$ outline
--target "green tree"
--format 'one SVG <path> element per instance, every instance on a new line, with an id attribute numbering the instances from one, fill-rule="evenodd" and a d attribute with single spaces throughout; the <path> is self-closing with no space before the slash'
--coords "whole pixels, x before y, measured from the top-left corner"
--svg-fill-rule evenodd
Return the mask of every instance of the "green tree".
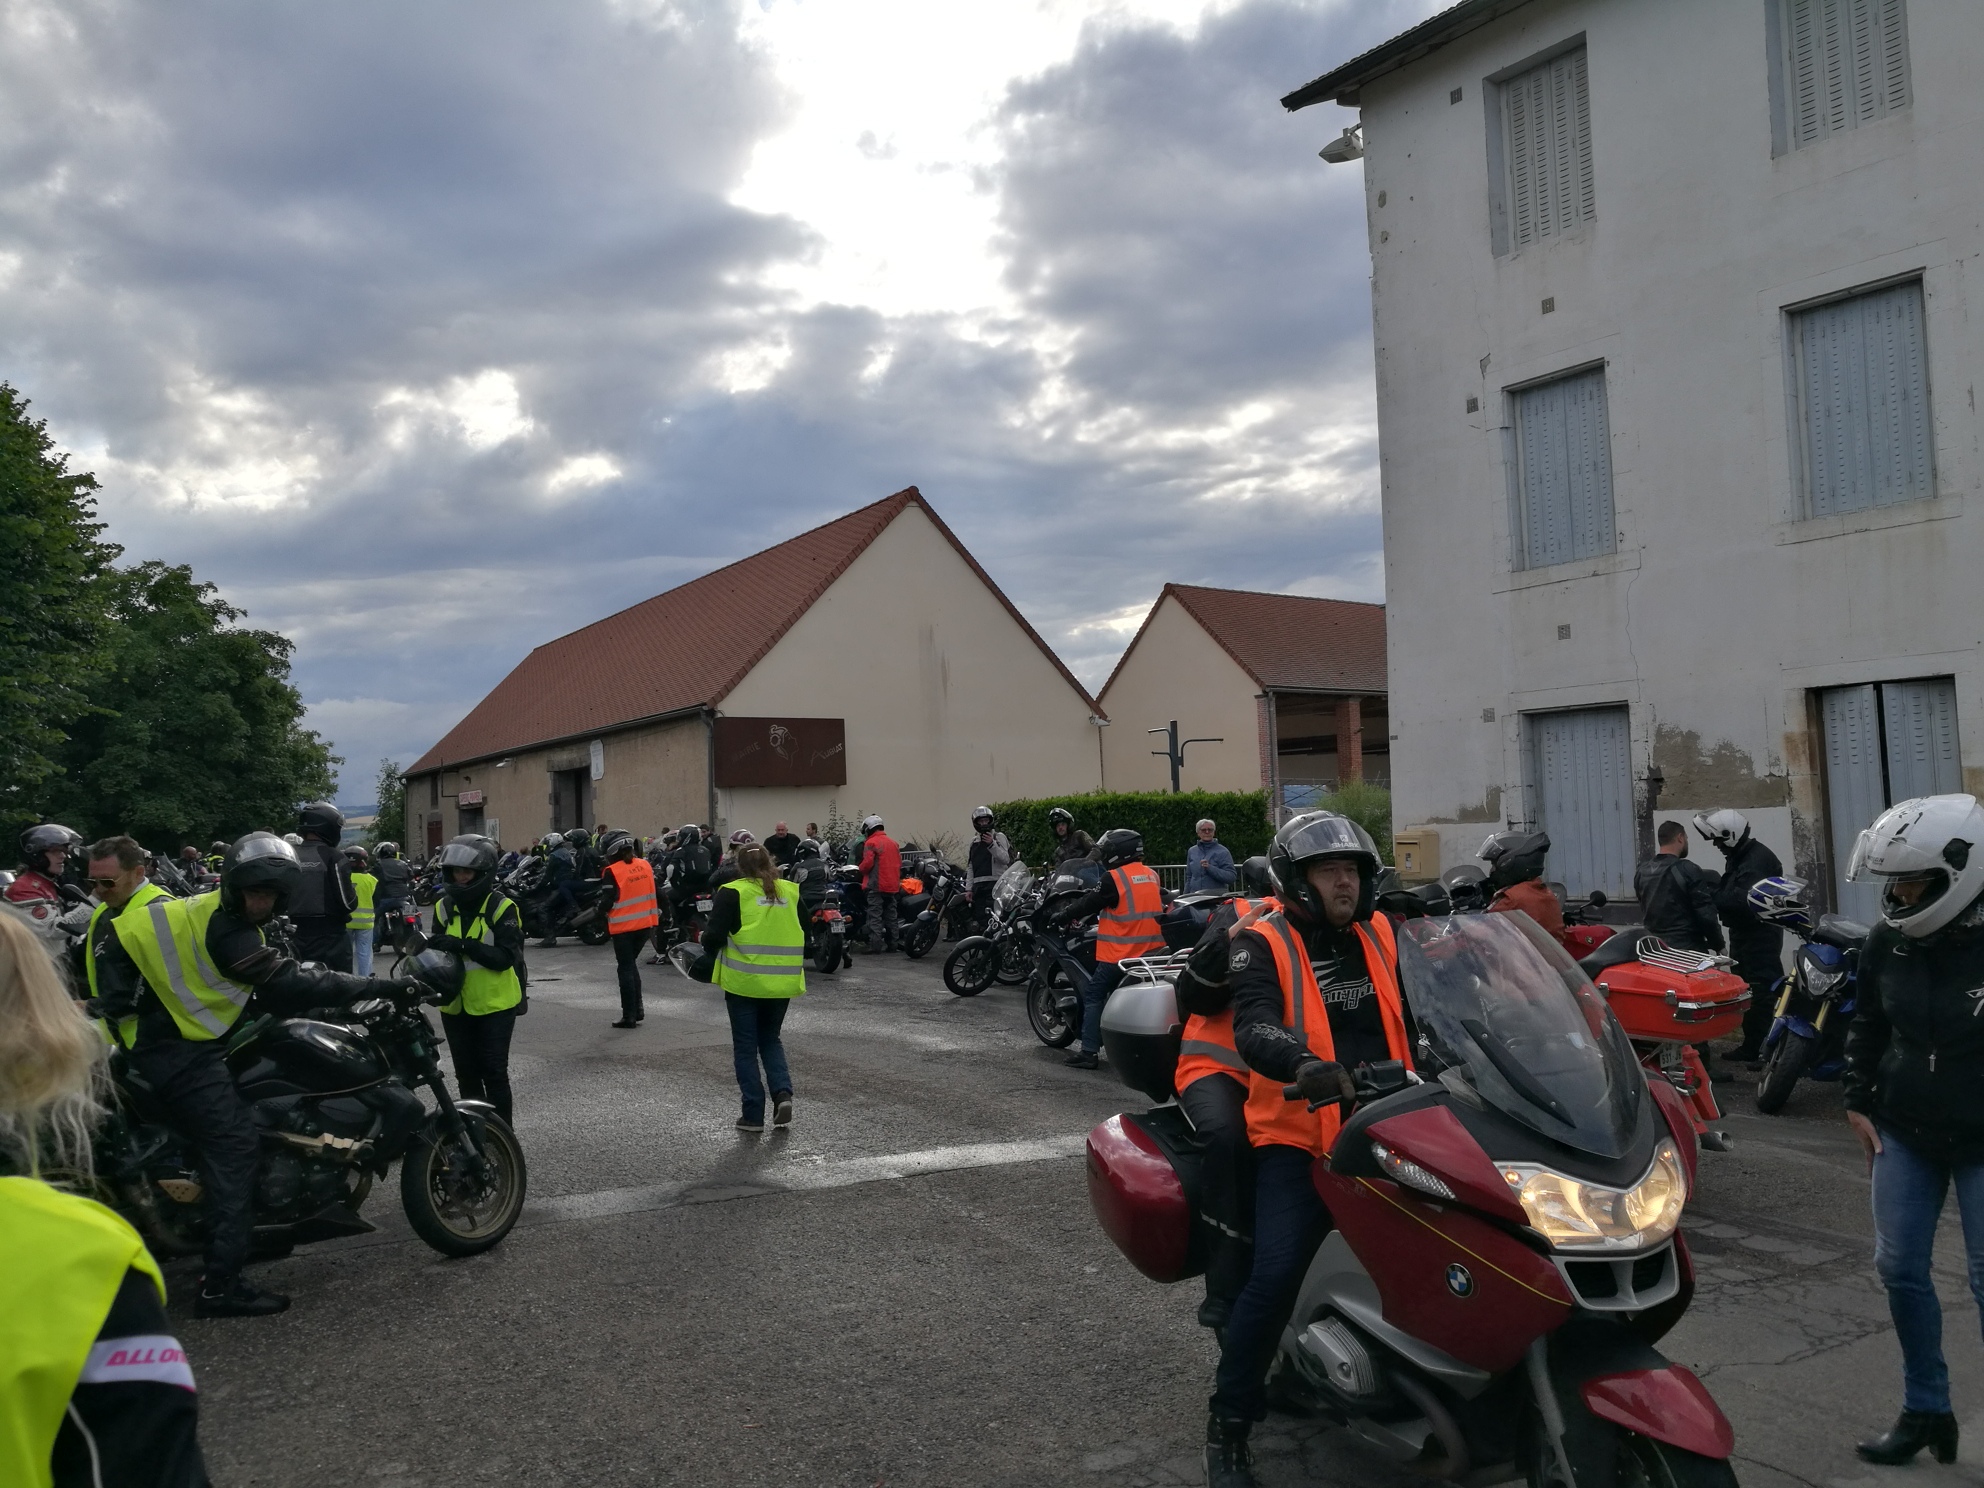
<path id="1" fill-rule="evenodd" d="M 242 615 L 187 569 L 153 561 L 113 572 L 104 668 L 87 691 L 85 709 L 57 754 L 62 773 L 38 792 L 48 815 L 94 835 L 121 830 L 154 845 L 233 838 L 253 828 L 290 829 L 297 802 L 331 794 L 335 759 L 315 733 L 302 727 L 303 703 L 289 679 L 292 643 L 275 632 L 235 628 Z"/>
<path id="2" fill-rule="evenodd" d="M 370 836 L 370 845 L 375 845 L 380 841 L 397 841 L 405 829 L 405 784 L 397 763 L 388 757 L 379 761 L 376 783 L 376 810 L 375 823 Z"/>
<path id="3" fill-rule="evenodd" d="M 55 771 L 67 724 L 85 709 L 84 692 L 99 661 L 106 617 L 106 576 L 120 549 L 99 539 L 104 525 L 95 520 L 94 476 L 67 470 L 67 456 L 56 452 L 43 421 L 28 419 L 28 404 L 11 385 L 0 383 L 0 706 L 0 819 L 32 818 L 37 786 Z"/>

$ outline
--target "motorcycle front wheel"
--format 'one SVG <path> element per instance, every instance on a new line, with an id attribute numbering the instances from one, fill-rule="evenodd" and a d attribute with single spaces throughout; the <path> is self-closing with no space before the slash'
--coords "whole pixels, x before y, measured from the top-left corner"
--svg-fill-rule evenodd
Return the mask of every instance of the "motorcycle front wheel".
<path id="1" fill-rule="evenodd" d="M 960 943 L 945 960 L 942 974 L 946 987 L 956 995 L 964 997 L 976 996 L 993 983 L 998 967 L 999 951 L 993 942 L 983 937 L 972 937 Z"/>
<path id="2" fill-rule="evenodd" d="M 527 1187 L 527 1171 L 523 1152 L 511 1128 L 497 1116 L 462 1112 L 464 1121 L 475 1125 L 492 1172 L 484 1175 L 468 1138 L 450 1139 L 432 1122 L 415 1140 L 401 1163 L 401 1198 L 408 1220 L 421 1239 L 442 1254 L 460 1257 L 488 1251 L 508 1234 L 520 1215 Z"/>
<path id="3" fill-rule="evenodd" d="M 1616 1470 L 1613 1481 L 1617 1488 L 1738 1488 L 1738 1480 L 1729 1461 L 1703 1456 L 1655 1439 L 1600 1423 L 1617 1437 Z M 1528 1488 L 1572 1488 L 1554 1450 L 1539 1431 L 1531 1431 L 1530 1461 L 1525 1476 Z"/>
<path id="4" fill-rule="evenodd" d="M 1816 1041 L 1801 1036 L 1787 1027 L 1766 1062 L 1756 1093 L 1756 1107 L 1761 1114 L 1777 1114 L 1786 1105 L 1798 1082 L 1812 1062 Z"/>
<path id="5" fill-rule="evenodd" d="M 1063 989 L 1045 978 L 1035 975 L 1029 980 L 1025 996 L 1029 1022 L 1036 1036 L 1050 1048 L 1064 1048 L 1074 1041 L 1080 1030 L 1079 1022 L 1060 1007 Z"/>
<path id="6" fill-rule="evenodd" d="M 1010 936 L 1003 944 L 996 977 L 997 981 L 1004 985 L 1019 985 L 1027 980 L 1033 968 L 1034 954 L 1030 937 L 1023 933 Z"/>
<path id="7" fill-rule="evenodd" d="M 901 949 L 906 956 L 912 959 L 920 959 L 934 947 L 938 934 L 938 923 L 934 920 L 928 922 L 920 922 L 903 931 Z"/>
<path id="8" fill-rule="evenodd" d="M 582 943 L 591 946 L 598 946 L 607 944 L 610 937 L 607 927 L 596 918 L 577 929 L 576 933 Z"/>

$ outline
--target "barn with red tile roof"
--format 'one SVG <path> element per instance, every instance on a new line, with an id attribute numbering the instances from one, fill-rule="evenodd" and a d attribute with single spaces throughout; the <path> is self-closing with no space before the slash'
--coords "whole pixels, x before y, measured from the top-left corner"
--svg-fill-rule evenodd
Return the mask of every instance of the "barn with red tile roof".
<path id="1" fill-rule="evenodd" d="M 1101 767 L 1095 703 L 914 487 L 539 646 L 407 771 L 407 839 L 417 852 L 464 831 L 486 831 L 519 846 L 549 831 L 605 822 L 650 835 L 691 820 L 768 834 L 779 819 L 795 828 L 878 812 L 898 838 L 968 830 L 970 808 L 991 800 L 1098 788 Z"/>
<path id="2" fill-rule="evenodd" d="M 1169 789 L 1164 731 L 1176 720 L 1179 740 L 1195 740 L 1186 749 L 1179 782 L 1185 789 L 1240 790 L 1268 789 L 1287 801 L 1302 801 L 1345 778 L 1389 782 L 1385 609 L 1379 604 L 1171 584 L 1165 587 L 1100 694 L 1112 726 L 1105 736 L 1104 787 L 1112 791 Z"/>

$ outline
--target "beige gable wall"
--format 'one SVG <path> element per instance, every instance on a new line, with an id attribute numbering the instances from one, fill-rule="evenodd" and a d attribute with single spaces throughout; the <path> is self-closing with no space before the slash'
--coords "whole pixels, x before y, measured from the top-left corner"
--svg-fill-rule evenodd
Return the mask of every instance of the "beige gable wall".
<path id="1" fill-rule="evenodd" d="M 848 784 L 839 789 L 737 789 L 720 792 L 719 808 L 728 825 L 766 833 L 782 817 L 798 831 L 809 820 L 825 823 L 830 799 L 845 818 L 877 811 L 897 839 L 968 833 L 970 808 L 992 801 L 1094 790 L 1101 778 L 1097 731 L 1088 721 L 1089 707 L 921 510 L 912 505 L 885 530 L 721 704 L 725 715 L 842 717 L 846 721 Z"/>
<path id="2" fill-rule="evenodd" d="M 1109 791 L 1169 790 L 1170 780 L 1168 761 L 1149 751 L 1166 747 L 1164 738 L 1144 732 L 1178 720 L 1180 738 L 1219 737 L 1225 742 L 1188 747 L 1180 783 L 1185 790 L 1250 791 L 1262 788 L 1257 686 L 1172 595 L 1165 595 L 1100 701 L 1111 722 L 1104 739 L 1104 780 Z"/>

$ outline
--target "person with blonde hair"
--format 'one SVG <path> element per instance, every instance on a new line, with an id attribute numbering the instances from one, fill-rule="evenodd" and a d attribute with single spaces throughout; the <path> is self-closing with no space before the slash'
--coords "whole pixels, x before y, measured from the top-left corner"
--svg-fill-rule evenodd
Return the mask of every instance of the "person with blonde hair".
<path id="1" fill-rule="evenodd" d="M 209 1483 L 197 1441 L 197 1402 L 193 1375 L 164 1311 L 164 1286 L 158 1266 L 129 1222 L 97 1202 L 54 1186 L 51 1177 L 85 1187 L 91 1178 L 91 1137 L 106 1089 L 105 1045 L 70 996 L 54 963 L 21 917 L 0 911 L 0 1172 L 0 1259 L 0 1482 L 32 1488 L 111 1483 L 139 1488 L 204 1488 Z"/>
<path id="2" fill-rule="evenodd" d="M 774 1127 L 788 1127 L 793 1119 L 792 1081 L 781 1039 L 782 1025 L 791 999 L 804 993 L 804 934 L 798 911 L 798 884 L 779 877 L 769 851 L 754 842 L 738 846 L 734 860 L 737 877 L 720 886 L 701 942 L 705 956 L 714 958 L 712 980 L 723 989 L 733 1037 L 734 1068 L 743 1103 L 737 1129 L 756 1133 L 764 1129 L 766 1086 L 770 1086 Z"/>

